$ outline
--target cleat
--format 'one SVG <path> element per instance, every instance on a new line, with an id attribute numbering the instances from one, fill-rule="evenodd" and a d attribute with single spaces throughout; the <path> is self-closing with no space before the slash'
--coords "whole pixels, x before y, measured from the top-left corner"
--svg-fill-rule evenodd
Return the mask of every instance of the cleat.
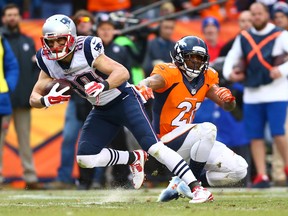
<path id="1" fill-rule="evenodd" d="M 268 181 L 264 181 L 264 180 L 257 183 L 253 184 L 252 185 L 251 187 L 253 188 L 260 189 L 270 188 L 271 186 L 270 187 L 270 182 Z"/>
<path id="2" fill-rule="evenodd" d="M 157 202 L 167 202 L 174 199 L 178 199 L 180 195 L 179 194 L 177 190 L 177 188 L 179 184 L 182 180 L 179 177 L 175 176 L 170 180 L 170 182 L 166 189 L 163 190 L 159 196 Z"/>
<path id="3" fill-rule="evenodd" d="M 187 184 L 183 181 L 182 181 L 178 184 L 177 188 L 177 192 L 183 197 L 186 197 L 190 199 L 193 199 L 193 192 L 192 194 L 191 190 Z"/>
<path id="4" fill-rule="evenodd" d="M 193 188 L 193 199 L 188 202 L 191 203 L 202 203 L 209 202 L 214 200 L 214 198 L 211 192 L 210 192 L 205 188 L 204 188 L 201 186 L 197 186 Z"/>
<path id="5" fill-rule="evenodd" d="M 253 188 L 270 188 L 270 184 L 269 177 L 266 175 L 257 175 L 253 182 L 252 187 Z"/>
<path id="6" fill-rule="evenodd" d="M 144 165 L 147 159 L 147 155 L 148 156 L 146 152 L 142 150 L 135 150 L 132 152 L 134 152 L 137 158 L 135 162 L 130 165 L 129 166 L 130 170 L 132 174 L 132 179 L 133 185 L 135 189 L 139 189 L 143 184 L 145 176 L 144 171 Z"/>

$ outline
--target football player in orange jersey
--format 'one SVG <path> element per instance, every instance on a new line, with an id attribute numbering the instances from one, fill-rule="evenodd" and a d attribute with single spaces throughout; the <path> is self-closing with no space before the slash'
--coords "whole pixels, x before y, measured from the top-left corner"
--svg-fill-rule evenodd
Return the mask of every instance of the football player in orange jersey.
<path id="1" fill-rule="evenodd" d="M 236 183 L 246 176 L 248 165 L 244 159 L 216 140 L 216 127 L 211 123 L 206 122 L 199 124 L 193 124 L 194 115 L 206 96 L 225 110 L 230 111 L 236 107 L 235 98 L 227 88 L 218 86 L 219 79 L 218 74 L 214 69 L 208 66 L 209 62 L 209 57 L 206 44 L 202 39 L 194 36 L 188 36 L 181 39 L 177 42 L 171 55 L 173 63 L 162 63 L 155 66 L 150 76 L 140 82 L 137 87 L 146 100 L 150 98 L 154 98 L 153 109 L 153 126 L 163 142 L 171 148 L 176 151 L 188 162 L 195 176 L 203 185 L 214 186 L 222 186 Z M 178 177 L 173 177 L 168 186 L 159 196 L 159 201 L 167 201 L 179 197 L 179 194 L 190 197 L 191 193 L 189 189 Z"/>

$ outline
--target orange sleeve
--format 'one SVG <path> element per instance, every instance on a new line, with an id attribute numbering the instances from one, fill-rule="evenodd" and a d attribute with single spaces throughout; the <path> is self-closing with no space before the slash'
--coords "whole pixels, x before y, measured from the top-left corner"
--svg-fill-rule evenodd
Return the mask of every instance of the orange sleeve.
<path id="1" fill-rule="evenodd" d="M 166 63 L 161 63 L 163 64 L 158 64 L 154 66 L 153 70 L 150 76 L 153 76 L 154 74 L 158 74 L 162 76 L 165 81 L 165 85 L 163 88 L 155 90 L 155 92 L 157 92 L 161 93 L 168 89 L 170 87 L 174 84 L 176 79 L 177 79 L 177 76 L 175 72 L 179 70 L 178 69 L 174 64 Z"/>
<path id="2" fill-rule="evenodd" d="M 209 85 L 209 89 L 214 85 L 216 84 L 217 86 L 219 83 L 219 79 L 218 72 L 214 69 L 210 67 L 209 67 L 206 72 L 206 76 L 207 84 Z"/>

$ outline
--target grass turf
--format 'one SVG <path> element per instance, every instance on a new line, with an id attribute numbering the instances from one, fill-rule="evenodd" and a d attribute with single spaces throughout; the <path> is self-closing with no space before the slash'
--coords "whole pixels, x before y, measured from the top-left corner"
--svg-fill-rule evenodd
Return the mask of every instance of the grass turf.
<path id="1" fill-rule="evenodd" d="M 4 190 L 0 191 L 0 216 L 91 216 L 109 216 L 142 216 L 146 215 L 153 216 L 158 216 L 162 215 L 169 216 L 187 215 L 208 216 L 239 216 L 237 215 L 254 216 L 284 216 L 288 215 L 288 188 L 273 188 L 261 190 L 214 188 L 209 190 L 213 192 L 215 202 L 200 204 L 189 204 L 189 199 L 180 198 L 166 203 L 160 203 L 156 202 L 161 189 L 120 190 L 103 190 L 79 191 L 75 190 L 63 191 L 32 191 L 10 190 Z"/>

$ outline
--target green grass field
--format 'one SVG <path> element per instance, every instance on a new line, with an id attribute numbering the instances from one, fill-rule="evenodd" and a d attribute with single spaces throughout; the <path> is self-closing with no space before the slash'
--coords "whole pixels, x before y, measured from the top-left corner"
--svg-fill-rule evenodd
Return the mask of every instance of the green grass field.
<path id="1" fill-rule="evenodd" d="M 0 191 L 0 216 L 97 216 L 135 216 L 142 216 L 146 215 L 153 216 L 163 215 L 168 216 L 188 215 L 207 216 L 234 216 L 243 215 L 261 216 L 265 215 L 270 216 L 288 216 L 288 188 L 274 188 L 262 190 L 216 188 L 210 189 L 213 193 L 215 200 L 214 202 L 199 204 L 189 204 L 189 199 L 180 198 L 166 203 L 157 203 L 157 198 L 161 189 L 120 190 L 102 190 L 80 191 L 75 190 L 65 191 L 32 191 L 10 190 L 4 190 Z"/>

